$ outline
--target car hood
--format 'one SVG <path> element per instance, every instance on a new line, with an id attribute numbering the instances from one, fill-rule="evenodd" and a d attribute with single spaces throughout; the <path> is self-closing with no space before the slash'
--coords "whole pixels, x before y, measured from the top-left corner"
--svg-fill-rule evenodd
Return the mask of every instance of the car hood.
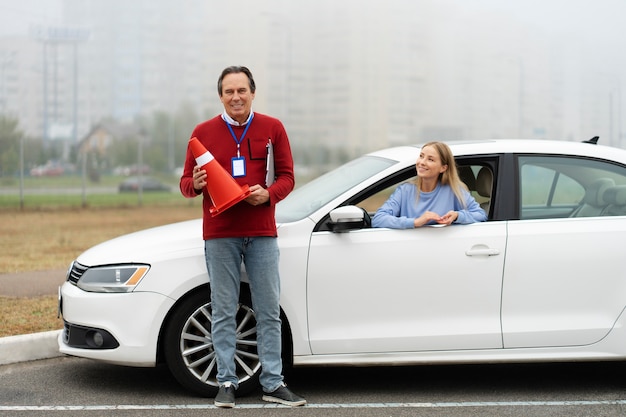
<path id="1" fill-rule="evenodd" d="M 101 243 L 88 249 L 77 258 L 77 262 L 87 266 L 105 265 L 123 263 L 145 263 L 152 264 L 157 261 L 162 261 L 178 257 L 185 252 L 204 253 L 204 244 L 202 236 L 202 219 L 196 219 L 147 229 L 118 237 Z"/>
<path id="2" fill-rule="evenodd" d="M 89 266 L 120 263 L 149 263 L 174 257 L 182 252 L 203 250 L 202 227 L 202 218 L 183 222 L 175 223 L 148 229 L 121 236 L 101 243 L 85 251 L 77 258 L 77 262 Z"/>

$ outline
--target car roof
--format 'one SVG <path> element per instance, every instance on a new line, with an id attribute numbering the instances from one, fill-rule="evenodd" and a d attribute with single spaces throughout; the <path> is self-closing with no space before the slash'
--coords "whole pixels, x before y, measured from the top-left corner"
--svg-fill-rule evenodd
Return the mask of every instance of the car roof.
<path id="1" fill-rule="evenodd" d="M 566 141 L 531 139 L 495 139 L 491 140 L 465 141 L 446 141 L 455 156 L 500 154 L 507 153 L 550 154 L 559 155 L 574 155 L 618 161 L 626 164 L 626 150 L 619 148 L 589 143 Z M 426 142 L 418 144 L 388 148 L 370 153 L 369 155 L 400 161 L 412 160 L 414 162 L 418 155 L 421 148 Z"/>

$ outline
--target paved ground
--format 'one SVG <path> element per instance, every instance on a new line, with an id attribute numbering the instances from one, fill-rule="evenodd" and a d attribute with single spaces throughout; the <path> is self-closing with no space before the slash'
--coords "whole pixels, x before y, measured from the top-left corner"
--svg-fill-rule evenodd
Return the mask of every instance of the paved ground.
<path id="1" fill-rule="evenodd" d="M 41 271 L 7 274 L 0 274 L 0 296 L 17 297 L 31 297 L 45 295 L 56 295 L 58 292 L 58 287 L 65 281 L 67 269 L 57 270 Z"/>

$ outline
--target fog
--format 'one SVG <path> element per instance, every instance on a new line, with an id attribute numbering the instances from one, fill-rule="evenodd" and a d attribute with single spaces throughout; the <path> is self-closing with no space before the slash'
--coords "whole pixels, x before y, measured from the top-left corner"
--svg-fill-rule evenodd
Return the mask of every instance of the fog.
<path id="1" fill-rule="evenodd" d="M 392 145 L 435 139 L 536 138 L 583 140 L 599 134 L 602 143 L 626 148 L 624 129 L 626 57 L 625 2 L 621 0 L 536 0 L 514 1 L 490 0 L 319 0 L 309 3 L 280 0 L 226 2 L 211 0 L 0 0 L 0 99 L 0 111 L 18 118 L 29 135 L 50 136 L 51 127 L 75 126 L 77 141 L 104 118 L 127 122 L 159 111 L 174 114 L 191 108 L 196 123 L 221 111 L 214 85 L 221 69 L 231 64 L 248 65 L 256 76 L 258 91 L 253 109 L 271 114 L 283 120 L 296 147 L 319 145 L 342 149 L 351 155 Z M 75 48 L 64 44 L 55 45 L 55 55 L 42 65 L 41 39 L 33 38 L 33 28 L 76 27 L 89 31 L 89 38 Z M 14 68 L 33 75 L 22 74 L 21 82 L 38 85 L 27 91 L 36 98 L 28 102 L 17 99 L 25 91 L 10 87 Z M 43 116 L 40 103 L 46 100 L 54 100 L 54 112 L 44 104 Z M 74 114 L 72 92 L 75 85 L 78 108 Z"/>

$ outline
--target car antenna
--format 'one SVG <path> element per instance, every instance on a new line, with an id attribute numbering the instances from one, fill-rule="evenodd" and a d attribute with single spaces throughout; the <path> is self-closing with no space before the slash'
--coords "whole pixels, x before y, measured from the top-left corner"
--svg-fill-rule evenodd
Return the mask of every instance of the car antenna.
<path id="1" fill-rule="evenodd" d="M 586 140 L 583 141 L 583 143 L 588 143 L 592 144 L 597 145 L 598 139 L 599 141 L 599 136 L 594 136 L 593 138 Z"/>

